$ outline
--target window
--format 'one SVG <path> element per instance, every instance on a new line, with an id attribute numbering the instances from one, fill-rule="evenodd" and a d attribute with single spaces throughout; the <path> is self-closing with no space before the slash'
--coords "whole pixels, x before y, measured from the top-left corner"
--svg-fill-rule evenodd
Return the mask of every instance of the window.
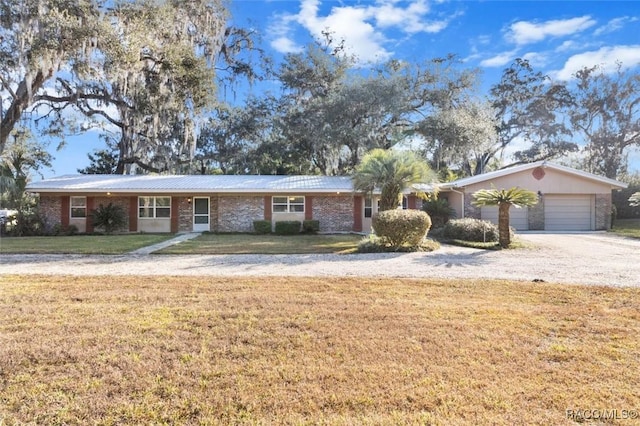
<path id="1" fill-rule="evenodd" d="M 171 197 L 139 197 L 139 218 L 170 218 L 171 212 Z"/>
<path id="2" fill-rule="evenodd" d="M 304 196 L 274 196 L 272 199 L 272 211 L 275 213 L 304 213 L 304 203 L 305 199 Z"/>
<path id="3" fill-rule="evenodd" d="M 70 197 L 70 218 L 85 218 L 87 214 L 86 197 L 82 196 L 83 197 Z"/>
<path id="4" fill-rule="evenodd" d="M 367 218 L 371 218 L 372 216 L 372 199 L 368 197 L 366 197 L 364 203 L 364 217 Z"/>

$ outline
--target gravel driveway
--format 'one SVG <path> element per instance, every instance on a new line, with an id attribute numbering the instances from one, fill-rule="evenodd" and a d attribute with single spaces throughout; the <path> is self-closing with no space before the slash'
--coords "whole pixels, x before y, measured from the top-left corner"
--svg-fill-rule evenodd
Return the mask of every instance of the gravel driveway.
<path id="1" fill-rule="evenodd" d="M 560 234 L 524 233 L 519 237 L 532 246 L 526 249 L 495 251 L 478 250 L 445 245 L 439 251 L 429 253 L 334 255 L 147 255 L 92 256 L 74 255 L 0 255 L 0 274 L 129 275 L 202 275 L 225 276 L 326 276 L 478 278 L 494 278 L 532 281 L 537 279 L 550 282 L 623 286 L 640 286 L 640 240 L 627 239 L 604 233 Z"/>

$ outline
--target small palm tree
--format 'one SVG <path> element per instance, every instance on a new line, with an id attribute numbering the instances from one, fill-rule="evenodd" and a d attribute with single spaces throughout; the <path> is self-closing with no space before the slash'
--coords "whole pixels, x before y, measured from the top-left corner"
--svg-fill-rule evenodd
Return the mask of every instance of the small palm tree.
<path id="1" fill-rule="evenodd" d="M 401 200 L 402 192 L 414 184 L 432 182 L 436 182 L 436 175 L 425 161 L 409 151 L 399 151 L 379 149 L 374 149 L 365 155 L 355 171 L 353 178 L 354 189 L 359 191 L 372 192 L 376 187 L 381 189 L 380 211 L 396 209 Z"/>
<path id="2" fill-rule="evenodd" d="M 632 194 L 628 200 L 631 206 L 633 207 L 640 206 L 640 192 L 635 192 L 637 193 Z"/>
<path id="3" fill-rule="evenodd" d="M 474 200 L 472 204 L 479 207 L 490 206 L 498 206 L 499 245 L 504 248 L 509 246 L 511 242 L 510 229 L 510 221 L 509 210 L 512 205 L 518 208 L 522 207 L 533 206 L 538 202 L 537 193 L 517 187 L 507 189 L 485 189 L 477 191 L 473 194 Z"/>

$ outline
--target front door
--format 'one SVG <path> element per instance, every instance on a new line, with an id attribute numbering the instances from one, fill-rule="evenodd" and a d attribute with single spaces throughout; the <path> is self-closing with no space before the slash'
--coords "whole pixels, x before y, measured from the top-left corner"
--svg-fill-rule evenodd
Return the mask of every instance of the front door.
<path id="1" fill-rule="evenodd" d="M 193 231 L 197 232 L 210 231 L 210 220 L 209 197 L 193 197 Z"/>

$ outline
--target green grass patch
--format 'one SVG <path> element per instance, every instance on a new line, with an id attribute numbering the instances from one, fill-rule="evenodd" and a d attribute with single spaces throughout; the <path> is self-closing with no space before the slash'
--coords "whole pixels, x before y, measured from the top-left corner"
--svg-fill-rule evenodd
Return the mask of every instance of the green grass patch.
<path id="1" fill-rule="evenodd" d="M 619 219 L 615 220 L 613 229 L 609 231 L 622 236 L 636 238 L 640 239 L 640 219 Z"/>
<path id="2" fill-rule="evenodd" d="M 351 234 L 321 235 L 296 235 L 292 236 L 241 234 L 210 234 L 206 233 L 196 238 L 167 248 L 155 253 L 166 254 L 303 254 L 326 253 L 349 253 L 355 251 L 362 236 Z"/>
<path id="3" fill-rule="evenodd" d="M 137 249 L 173 238 L 174 234 L 127 234 L 125 235 L 88 235 L 33 237 L 1 237 L 0 242 L 0 252 L 6 254 L 123 254 Z"/>

